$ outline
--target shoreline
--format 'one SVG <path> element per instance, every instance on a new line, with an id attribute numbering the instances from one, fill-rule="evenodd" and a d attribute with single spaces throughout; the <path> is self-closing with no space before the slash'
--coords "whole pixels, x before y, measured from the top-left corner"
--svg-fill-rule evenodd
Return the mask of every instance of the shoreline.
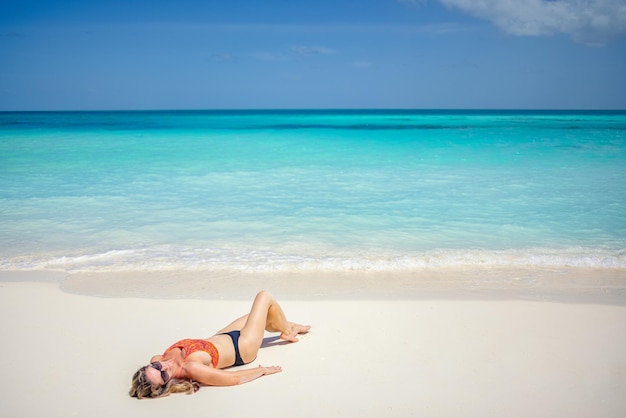
<path id="1" fill-rule="evenodd" d="M 249 273 L 184 271 L 180 270 L 147 272 L 133 271 L 122 272 L 72 273 L 45 271 L 0 272 L 0 282 L 16 282 L 29 281 L 57 283 L 63 293 L 110 298 L 237 300 L 260 289 L 270 289 L 281 294 L 285 299 L 306 300 L 517 300 L 617 305 L 626 306 L 626 269 L 597 269 L 575 268 L 562 269 L 498 268 L 447 268 L 442 269 L 425 269 L 408 272 L 340 272 L 298 273 Z"/>

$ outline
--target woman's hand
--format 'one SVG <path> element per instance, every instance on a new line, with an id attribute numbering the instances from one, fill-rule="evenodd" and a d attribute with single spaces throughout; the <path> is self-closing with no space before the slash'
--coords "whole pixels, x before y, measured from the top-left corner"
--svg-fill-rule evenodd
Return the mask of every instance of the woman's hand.
<path id="1" fill-rule="evenodd" d="M 248 369 L 234 372 L 239 378 L 239 384 L 243 384 L 256 379 L 262 376 L 267 375 L 274 374 L 282 371 L 282 368 L 279 366 L 274 366 L 264 367 L 260 365 L 256 368 Z"/>
<path id="2" fill-rule="evenodd" d="M 282 367 L 280 366 L 274 366 L 264 367 L 260 365 L 259 364 L 259 369 L 260 367 L 263 371 L 263 375 L 268 375 L 280 372 L 282 371 Z"/>

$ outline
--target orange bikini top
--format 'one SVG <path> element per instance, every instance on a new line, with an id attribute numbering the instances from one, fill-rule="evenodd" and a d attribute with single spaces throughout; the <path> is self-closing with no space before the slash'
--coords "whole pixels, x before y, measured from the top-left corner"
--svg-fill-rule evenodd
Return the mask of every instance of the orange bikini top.
<path id="1" fill-rule="evenodd" d="M 210 342 L 206 340 L 200 339 L 184 339 L 177 342 L 172 345 L 164 352 L 163 356 L 165 356 L 173 349 L 178 348 L 184 351 L 184 357 L 185 359 L 194 352 L 199 351 L 203 351 L 207 353 L 211 356 L 212 360 L 212 364 L 214 368 L 216 368 L 219 360 L 219 354 L 215 346 Z"/>

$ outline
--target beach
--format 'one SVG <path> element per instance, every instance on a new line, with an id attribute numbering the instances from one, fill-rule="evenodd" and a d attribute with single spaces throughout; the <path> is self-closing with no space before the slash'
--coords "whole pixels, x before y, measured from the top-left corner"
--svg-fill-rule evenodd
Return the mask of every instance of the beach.
<path id="1" fill-rule="evenodd" d="M 49 272 L 0 272 L 0 304 L 4 345 L 0 349 L 1 367 L 6 377 L 2 382 L 2 415 L 14 417 L 72 417 L 204 415 L 238 417 L 263 416 L 290 417 L 350 416 L 497 417 L 622 417 L 626 411 L 626 272 L 618 269 L 607 272 L 580 271 L 543 274 L 556 280 L 523 278 L 518 271 L 496 285 L 476 285 L 447 272 L 448 280 L 435 283 L 436 273 L 428 280 L 405 283 L 399 277 L 383 286 L 384 276 L 374 274 L 354 287 L 347 278 L 323 281 L 300 281 L 297 286 L 283 278 L 216 278 L 205 275 L 183 286 L 193 275 L 188 272 L 153 273 L 150 287 L 140 273 L 110 274 L 107 280 L 125 279 L 102 287 L 105 278 Z M 254 294 L 263 285 L 269 285 L 290 319 L 312 325 L 312 330 L 294 344 L 277 344 L 270 333 L 255 362 L 246 366 L 281 365 L 284 371 L 238 387 L 205 387 L 192 396 L 177 395 L 155 400 L 137 400 L 127 396 L 132 373 L 178 338 L 207 336 L 249 309 Z M 579 274 L 594 286 L 581 285 Z"/>
<path id="2" fill-rule="evenodd" d="M 213 416 L 222 417 L 624 417 L 626 411 L 626 111 L 586 111 L 329 109 L 325 110 L 207 110 L 67 112 L 0 112 L 0 286 L 2 398 L 0 414 L 7 417 Z M 297 344 L 278 344 L 270 334 L 253 365 L 281 365 L 284 371 L 238 387 L 205 387 L 192 396 L 179 395 L 157 400 L 136 400 L 127 395 L 134 372 L 179 339 L 208 337 L 250 308 L 254 295 L 263 288 L 276 296 L 290 319 L 313 327 Z"/>

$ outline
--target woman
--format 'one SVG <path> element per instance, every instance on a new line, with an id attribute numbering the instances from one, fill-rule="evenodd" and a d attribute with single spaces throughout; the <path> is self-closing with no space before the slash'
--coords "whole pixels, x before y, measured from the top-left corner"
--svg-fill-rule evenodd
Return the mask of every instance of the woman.
<path id="1" fill-rule="evenodd" d="M 202 385 L 227 386 L 245 383 L 261 377 L 282 371 L 280 366 L 263 367 L 227 372 L 221 369 L 248 363 L 254 360 L 263 341 L 264 331 L 281 333 L 280 338 L 289 342 L 298 342 L 297 335 L 308 331 L 311 327 L 288 322 L 282 309 L 270 293 L 263 291 L 257 294 L 249 314 L 238 319 L 208 339 L 187 339 L 179 341 L 168 348 L 163 354 L 151 357 L 150 364 L 139 369 L 133 377 L 130 396 L 140 398 L 150 398 L 166 396 L 176 392 L 194 393 Z"/>

